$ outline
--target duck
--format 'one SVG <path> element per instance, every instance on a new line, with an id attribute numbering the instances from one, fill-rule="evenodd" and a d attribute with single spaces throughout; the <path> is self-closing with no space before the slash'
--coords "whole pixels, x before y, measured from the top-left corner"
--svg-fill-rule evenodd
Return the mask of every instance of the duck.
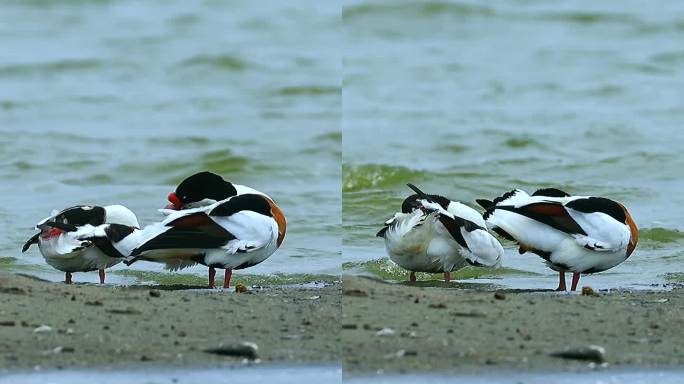
<path id="1" fill-rule="evenodd" d="M 264 261 L 280 248 L 285 238 L 287 222 L 284 213 L 271 197 L 254 189 L 234 184 L 211 172 L 201 172 L 184 179 L 168 197 L 170 204 L 161 212 L 167 215 L 165 219 L 147 226 L 128 239 L 123 246 L 129 252 L 123 263 L 130 265 L 139 260 L 164 263 L 169 270 L 177 270 L 198 264 L 209 266 L 209 288 L 215 288 L 216 268 L 225 269 L 223 288 L 229 288 L 233 271 L 254 266 Z"/>
<path id="2" fill-rule="evenodd" d="M 566 291 L 565 272 L 573 272 L 571 290 L 575 292 L 581 275 L 604 271 L 623 263 L 634 251 L 638 242 L 638 228 L 626 207 L 621 203 L 607 198 L 594 196 L 573 196 L 562 190 L 555 188 L 544 188 L 536 191 L 531 195 L 520 189 L 515 189 L 492 200 L 480 199 L 475 201 L 485 209 L 483 216 L 489 229 L 503 237 L 519 244 L 519 254 L 529 252 L 540 256 L 549 268 L 559 273 L 559 284 L 556 291 Z"/>
<path id="3" fill-rule="evenodd" d="M 409 282 L 416 282 L 416 272 L 443 273 L 445 284 L 450 284 L 451 273 L 468 265 L 480 266 L 496 268 L 500 266 L 505 251 L 498 240 L 487 231 L 485 221 L 479 212 L 466 205 L 439 195 L 426 194 L 412 184 L 407 184 L 415 193 L 404 199 L 400 212 L 395 213 L 392 218 L 385 222 L 383 228 L 375 235 L 384 239 L 386 251 L 392 261 L 409 272 Z"/>
<path id="4" fill-rule="evenodd" d="M 33 244 L 37 244 L 40 251 L 46 262 L 56 269 L 65 272 L 65 284 L 72 284 L 72 273 L 79 272 L 99 271 L 100 284 L 105 284 L 105 270 L 121 262 L 125 255 L 121 252 L 119 245 L 123 240 L 138 230 L 140 226 L 136 216 L 132 211 L 121 205 L 96 206 L 92 205 L 76 205 L 55 213 L 39 222 L 35 228 L 40 231 L 33 236 L 22 246 L 22 253 L 26 252 Z"/>
<path id="5" fill-rule="evenodd" d="M 245 194 L 255 194 L 265 196 L 272 200 L 269 196 L 253 188 L 228 181 L 218 174 L 208 171 L 202 171 L 194 174 L 181 181 L 174 191 L 170 192 L 167 197 L 169 203 L 164 209 L 177 210 L 182 210 L 209 206 L 233 196 Z"/>

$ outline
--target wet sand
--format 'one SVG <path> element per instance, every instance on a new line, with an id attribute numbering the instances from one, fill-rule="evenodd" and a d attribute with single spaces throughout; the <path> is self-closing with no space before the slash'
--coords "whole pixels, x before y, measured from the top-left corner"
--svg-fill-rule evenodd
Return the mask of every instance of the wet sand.
<path id="1" fill-rule="evenodd" d="M 294 287 L 270 287 L 237 294 L 232 289 L 228 292 L 183 286 L 136 286 L 124 287 L 83 284 L 67 285 L 42 281 L 28 277 L 3 273 L 0 277 L 0 371 L 61 368 L 164 366 L 185 367 L 239 365 L 245 364 L 246 358 L 211 354 L 204 350 L 247 342 L 258 344 L 258 357 L 262 362 L 297 363 L 334 363 L 339 361 L 340 284 L 335 283 L 316 288 Z"/>
<path id="2" fill-rule="evenodd" d="M 344 275 L 343 280 L 342 316 L 343 366 L 345 374 L 395 373 L 428 371 L 470 373 L 485 373 L 493 370 L 538 371 L 583 370 L 599 367 L 619 368 L 632 367 L 671 367 L 684 365 L 684 288 L 675 288 L 671 291 L 622 291 L 600 292 L 595 295 L 565 294 L 548 291 L 526 291 L 499 289 L 493 286 L 456 283 L 459 288 L 444 288 L 440 282 L 425 282 L 412 286 Z M 605 349 L 605 363 L 552 357 L 550 353 L 597 344 Z"/>

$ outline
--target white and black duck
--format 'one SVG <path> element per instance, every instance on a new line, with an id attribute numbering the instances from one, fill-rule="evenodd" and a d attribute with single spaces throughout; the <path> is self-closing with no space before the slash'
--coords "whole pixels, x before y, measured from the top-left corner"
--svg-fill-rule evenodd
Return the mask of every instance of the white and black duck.
<path id="1" fill-rule="evenodd" d="M 450 283 L 451 273 L 468 265 L 491 267 L 499 267 L 504 253 L 502 246 L 487 230 L 482 215 L 475 210 L 463 204 L 438 195 L 425 194 L 412 184 L 408 184 L 416 193 L 403 200 L 401 212 L 395 213 L 393 217 L 385 223 L 385 227 L 378 232 L 377 236 L 384 238 L 386 249 L 391 260 L 403 268 L 410 271 L 410 281 L 415 281 L 415 272 L 444 273 L 445 283 Z"/>
<path id="2" fill-rule="evenodd" d="M 558 189 L 548 188 L 539 190 L 530 195 L 518 188 L 492 200 L 478 200 L 479 204 L 487 210 L 483 216 L 489 228 L 503 237 L 519 243 L 519 253 L 532 252 L 542 257 L 550 268 L 559 272 L 559 285 L 557 290 L 566 290 L 564 272 L 573 272 L 571 291 L 575 291 L 581 274 L 587 274 L 605 271 L 623 262 L 633 253 L 638 241 L 638 229 L 630 214 L 623 204 L 603 197 L 585 196 L 571 196 L 567 193 Z"/>

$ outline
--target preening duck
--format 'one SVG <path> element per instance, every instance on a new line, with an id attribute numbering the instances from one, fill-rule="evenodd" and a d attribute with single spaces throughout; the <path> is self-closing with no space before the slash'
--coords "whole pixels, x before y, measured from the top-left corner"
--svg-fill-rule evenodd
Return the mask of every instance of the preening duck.
<path id="1" fill-rule="evenodd" d="M 199 263 L 209 267 L 209 286 L 213 288 L 215 284 L 215 268 L 225 268 L 224 288 L 229 287 L 233 269 L 241 269 L 253 266 L 265 260 L 279 248 L 284 240 L 286 229 L 286 222 L 283 212 L 269 196 L 248 187 L 233 185 L 214 173 L 203 172 L 185 179 L 169 197 L 171 209 L 162 211 L 168 215 L 164 221 L 149 225 L 126 241 L 126 247 L 130 250 L 125 262 L 128 266 L 138 260 L 144 260 L 165 263 L 168 269 L 175 270 L 183 268 Z"/>
<path id="2" fill-rule="evenodd" d="M 550 268 L 559 272 L 559 285 L 557 290 L 566 290 L 564 272 L 573 272 L 571 291 L 575 291 L 581 274 L 605 271 L 623 262 L 633 253 L 638 241 L 638 229 L 628 210 L 620 203 L 603 197 L 583 196 L 571 196 L 567 193 L 558 189 L 541 189 L 530 195 L 518 188 L 492 200 L 476 200 L 486 210 L 483 216 L 489 228 L 503 237 L 519 243 L 519 253 L 532 252 L 542 257 Z"/>
<path id="3" fill-rule="evenodd" d="M 72 273 L 99 270 L 100 283 L 105 283 L 105 269 L 110 267 L 122 261 L 124 256 L 118 248 L 122 241 L 138 230 L 139 224 L 135 214 L 122 205 L 98 206 L 80 205 L 67 208 L 39 222 L 35 227 L 40 231 L 30 238 L 23 246 L 22 252 L 26 252 L 32 244 L 38 244 L 41 253 L 49 265 L 65 273 L 65 284 L 72 284 Z"/>
<path id="4" fill-rule="evenodd" d="M 417 193 L 407 197 L 403 202 L 401 212 L 396 213 L 376 235 L 385 239 L 385 246 L 391 260 L 400 266 L 410 271 L 410 281 L 415 281 L 415 272 L 444 273 L 445 283 L 450 283 L 450 272 L 458 270 L 469 264 L 478 266 L 499 267 L 504 253 L 502 246 L 486 229 L 486 224 L 479 212 L 463 204 L 438 195 L 425 194 L 412 184 L 407 185 Z"/>

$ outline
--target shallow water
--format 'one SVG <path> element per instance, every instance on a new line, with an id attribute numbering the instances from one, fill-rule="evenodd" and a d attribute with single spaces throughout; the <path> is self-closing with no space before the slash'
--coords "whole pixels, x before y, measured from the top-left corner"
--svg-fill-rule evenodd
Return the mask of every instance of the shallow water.
<path id="1" fill-rule="evenodd" d="M 575 0 L 556 4 L 533 0 L 476 2 L 362 1 L 347 1 L 344 11 L 345 51 L 343 90 L 343 258 L 352 273 L 375 273 L 369 261 L 386 257 L 382 240 L 374 237 L 381 224 L 398 209 L 403 198 L 412 192 L 404 185 L 411 181 L 427 192 L 442 194 L 474 206 L 475 198 L 491 198 L 516 187 L 532 192 L 537 188 L 555 186 L 577 195 L 599 195 L 625 202 L 640 228 L 640 245 L 628 261 L 606 272 L 582 278 L 580 282 L 597 288 L 642 287 L 680 280 L 684 263 L 682 221 L 684 159 L 681 155 L 684 133 L 680 128 L 684 113 L 684 2 L 666 1 L 647 9 L 635 1 L 621 2 L 619 9 L 608 3 Z M 519 255 L 511 243 L 506 243 L 505 270 L 494 283 L 513 287 L 554 288 L 558 277 L 534 254 Z M 397 272 L 384 277 L 395 281 L 407 278 Z"/>
<path id="2" fill-rule="evenodd" d="M 175 384 L 209 382 L 235 382 L 248 383 L 265 382 L 277 384 L 295 384 L 312 380 L 317 383 L 341 383 L 342 371 L 339 366 L 331 365 L 293 366 L 277 366 L 262 366 L 238 368 L 206 368 L 182 369 L 153 367 L 146 369 L 88 370 L 37 371 L 24 373 L 0 374 L 0 384 L 12 384 L 19 383 L 30 384 L 34 383 L 41 384 L 67 384 L 93 382 L 108 384 L 128 383 L 135 384 L 162 384 L 171 383 Z"/>
<path id="3" fill-rule="evenodd" d="M 288 232 L 283 248 L 259 266 L 234 274 L 269 274 L 339 275 L 340 241 L 340 55 L 338 49 L 339 6 L 332 2 L 304 1 L 293 5 L 273 0 L 256 3 L 169 1 L 162 6 L 131 1 L 105 1 L 49 2 L 34 0 L 0 3 L 0 180 L 0 223 L 4 230 L 0 240 L 0 257 L 15 257 L 14 269 L 54 280 L 63 280 L 63 275 L 46 266 L 36 248 L 21 256 L 21 245 L 33 233 L 32 226 L 55 209 L 81 203 L 104 204 L 122 203 L 137 213 L 142 224 L 161 219 L 156 209 L 166 205 L 166 196 L 182 178 L 202 169 L 214 171 L 237 183 L 252 186 L 273 196 L 288 217 Z M 161 273 L 161 265 L 139 262 L 131 269 Z M 75 274 L 75 282 L 96 282 L 97 273 Z M 121 283 L 138 281 L 113 272 L 108 282 Z M 207 271 L 199 267 L 182 271 L 191 280 Z M 114 271 L 127 269 L 118 265 Z"/>
<path id="4" fill-rule="evenodd" d="M 556 372 L 532 373 L 506 372 L 485 374 L 453 375 L 421 375 L 417 374 L 395 375 L 381 375 L 370 377 L 357 377 L 345 379 L 344 383 L 363 384 L 387 384 L 418 383 L 434 384 L 464 382 L 475 384 L 509 384 L 545 384 L 549 383 L 560 384 L 619 384 L 623 383 L 638 384 L 650 384 L 656 382 L 663 384 L 680 384 L 684 371 L 678 370 L 605 370 L 607 371 L 583 372 Z"/>

